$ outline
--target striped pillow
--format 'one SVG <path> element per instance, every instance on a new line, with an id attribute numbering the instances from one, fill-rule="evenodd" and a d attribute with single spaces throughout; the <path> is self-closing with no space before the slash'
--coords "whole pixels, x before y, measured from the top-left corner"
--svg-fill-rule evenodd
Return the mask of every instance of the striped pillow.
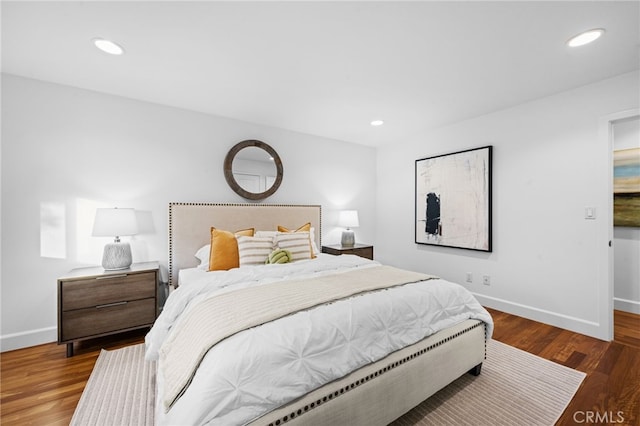
<path id="1" fill-rule="evenodd" d="M 276 248 L 289 250 L 292 254 L 292 261 L 308 259 L 312 258 L 310 243 L 309 244 L 310 239 L 309 232 L 277 232 L 275 239 Z"/>
<path id="2" fill-rule="evenodd" d="M 315 258 L 318 251 L 315 242 L 315 229 L 312 227 L 310 221 L 293 231 L 284 226 L 278 225 L 277 228 L 278 232 L 309 232 L 311 249 L 311 258 Z"/>
<path id="3" fill-rule="evenodd" d="M 273 238 L 267 237 L 256 237 L 238 236 L 237 239 L 238 244 L 239 260 L 240 267 L 248 265 L 263 265 L 274 248 L 274 242 Z"/>

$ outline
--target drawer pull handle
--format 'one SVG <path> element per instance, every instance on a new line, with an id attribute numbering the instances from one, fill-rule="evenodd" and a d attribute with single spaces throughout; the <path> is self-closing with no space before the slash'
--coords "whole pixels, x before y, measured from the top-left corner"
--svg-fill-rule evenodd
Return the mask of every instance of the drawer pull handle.
<path id="1" fill-rule="evenodd" d="M 96 309 L 100 309 L 104 308 L 117 306 L 124 305 L 128 303 L 127 301 L 124 301 L 120 302 L 110 303 L 108 304 L 98 305 L 97 304 Z"/>
<path id="2" fill-rule="evenodd" d="M 94 279 L 98 280 L 102 280 L 118 278 L 122 278 L 127 277 L 127 274 L 121 274 L 117 275 L 101 276 L 99 276 Z"/>

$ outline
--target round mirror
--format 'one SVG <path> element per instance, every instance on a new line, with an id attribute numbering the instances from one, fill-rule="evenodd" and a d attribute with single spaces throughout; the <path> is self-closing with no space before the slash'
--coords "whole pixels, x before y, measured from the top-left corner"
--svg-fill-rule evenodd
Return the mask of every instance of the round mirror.
<path id="1" fill-rule="evenodd" d="M 280 158 L 274 149 L 266 143 L 256 140 L 245 140 L 235 145 L 228 153 L 224 162 L 224 174 L 228 184 L 238 195 L 251 200 L 262 200 L 273 194 L 279 187 L 282 181 L 283 173 L 283 167 Z"/>

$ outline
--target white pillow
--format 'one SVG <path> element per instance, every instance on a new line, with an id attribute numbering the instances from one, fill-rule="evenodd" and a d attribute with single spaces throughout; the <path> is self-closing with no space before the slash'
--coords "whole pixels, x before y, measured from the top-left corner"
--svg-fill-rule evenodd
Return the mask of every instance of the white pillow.
<path id="1" fill-rule="evenodd" d="M 313 255 L 316 256 L 317 256 L 319 252 L 318 248 L 316 244 L 315 233 L 315 229 L 316 228 L 312 227 L 310 229 L 310 236 L 312 247 Z"/>
<path id="2" fill-rule="evenodd" d="M 199 249 L 195 254 L 194 256 L 198 259 L 199 263 L 197 267 L 197 268 L 207 270 L 208 272 L 209 266 L 210 252 L 211 246 L 212 245 L 208 244 Z"/>
<path id="3" fill-rule="evenodd" d="M 275 244 L 276 248 L 288 250 L 292 253 L 292 261 L 311 259 L 311 248 L 309 242 L 309 232 L 277 232 L 275 239 Z"/>
<path id="4" fill-rule="evenodd" d="M 250 265 L 264 265 L 269 255 L 274 250 L 274 241 L 272 237 L 255 237 L 239 236 L 237 239 L 238 243 L 239 263 L 240 267 Z"/>

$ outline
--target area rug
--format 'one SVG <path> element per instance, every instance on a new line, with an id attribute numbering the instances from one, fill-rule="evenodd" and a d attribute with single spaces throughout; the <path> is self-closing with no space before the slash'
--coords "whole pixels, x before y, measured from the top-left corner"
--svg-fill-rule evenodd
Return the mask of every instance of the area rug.
<path id="1" fill-rule="evenodd" d="M 478 377 L 466 374 L 394 422 L 392 426 L 427 425 L 553 425 L 561 415 L 584 379 L 585 374 L 493 340 L 487 345 L 487 358 L 483 365 L 482 372 Z M 154 425 L 155 365 L 144 361 L 144 344 L 111 351 L 102 350 L 72 418 L 71 425 Z"/>
<path id="2" fill-rule="evenodd" d="M 70 425 L 79 426 L 101 425 L 108 426 L 133 426 L 154 425 L 154 403 L 156 386 L 155 381 L 155 363 L 144 361 L 145 344 L 140 344 L 110 351 L 102 350 L 97 360 L 71 420 Z"/>
<path id="3" fill-rule="evenodd" d="M 585 378 L 586 374 L 550 361 L 505 344 L 491 340 L 487 346 L 487 358 L 483 365 L 481 373 L 477 378 L 467 373 L 392 423 L 393 426 L 425 425 L 471 425 L 475 426 L 504 425 L 524 425 L 533 426 L 554 425 L 564 411 Z"/>

